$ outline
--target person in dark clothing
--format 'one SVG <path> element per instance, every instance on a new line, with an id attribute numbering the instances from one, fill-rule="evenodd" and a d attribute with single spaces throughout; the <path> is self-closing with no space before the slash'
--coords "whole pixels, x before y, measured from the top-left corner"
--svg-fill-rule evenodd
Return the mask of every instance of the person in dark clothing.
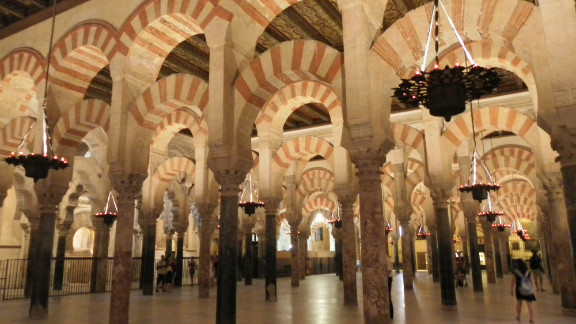
<path id="1" fill-rule="evenodd" d="M 522 302 L 526 301 L 529 313 L 530 318 L 529 322 L 534 324 L 534 311 L 533 307 L 532 302 L 536 300 L 534 293 L 522 293 L 520 288 L 522 281 L 528 280 L 528 283 L 532 283 L 529 269 L 524 260 L 520 259 L 516 259 L 514 262 L 513 279 L 511 283 L 510 291 L 511 295 L 515 296 L 517 301 L 516 310 L 516 317 L 517 321 L 520 321 Z"/>
<path id="2" fill-rule="evenodd" d="M 542 259 L 539 254 L 537 250 L 533 250 L 531 258 L 529 260 L 530 269 L 533 276 L 537 292 L 538 291 L 544 291 L 543 284 L 543 280 L 544 268 L 542 264 Z"/>

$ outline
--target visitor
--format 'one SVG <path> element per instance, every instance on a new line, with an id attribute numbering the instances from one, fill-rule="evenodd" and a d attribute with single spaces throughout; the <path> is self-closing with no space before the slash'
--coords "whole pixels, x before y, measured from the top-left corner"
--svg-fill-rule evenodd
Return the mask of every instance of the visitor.
<path id="1" fill-rule="evenodd" d="M 195 258 L 191 258 L 188 263 L 189 272 L 190 276 L 191 286 L 195 285 L 194 284 L 194 277 L 197 267 L 197 265 L 194 259 Z"/>
<path id="2" fill-rule="evenodd" d="M 156 266 L 157 274 L 156 288 L 156 292 L 160 292 L 160 288 L 162 291 L 166 291 L 165 283 L 165 279 L 167 271 L 167 263 L 164 255 L 161 255 L 161 259 L 157 262 Z"/>
<path id="3" fill-rule="evenodd" d="M 174 276 L 176 268 L 175 258 L 171 257 L 167 264 L 166 270 L 165 281 L 165 287 L 167 292 L 171 292 L 173 285 Z"/>
<path id="4" fill-rule="evenodd" d="M 538 291 L 545 291 L 543 287 L 543 278 L 544 270 L 542 262 L 542 259 L 538 253 L 538 250 L 534 249 L 533 251 L 532 249 L 532 255 L 530 259 L 529 260 L 530 269 L 533 276 L 537 292 Z"/>
<path id="5" fill-rule="evenodd" d="M 514 262 L 513 279 L 511 283 L 510 292 L 513 296 L 515 295 L 517 301 L 516 308 L 516 320 L 520 322 L 521 314 L 522 302 L 526 301 L 530 317 L 529 322 L 534 324 L 534 311 L 532 302 L 536 300 L 532 283 L 531 273 L 523 259 L 516 259 Z"/>

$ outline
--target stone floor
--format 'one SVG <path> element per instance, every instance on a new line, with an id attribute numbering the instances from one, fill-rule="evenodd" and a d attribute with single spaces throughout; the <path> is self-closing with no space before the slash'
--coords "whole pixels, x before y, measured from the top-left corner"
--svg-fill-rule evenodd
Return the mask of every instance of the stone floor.
<path id="1" fill-rule="evenodd" d="M 254 280 L 253 286 L 246 286 L 239 281 L 237 299 L 237 324 L 323 323 L 338 324 L 363 323 L 362 307 L 346 307 L 342 305 L 342 286 L 334 274 L 309 276 L 296 288 L 290 288 L 290 278 L 279 278 L 278 303 L 264 302 L 264 280 Z M 402 287 L 402 274 L 396 276 L 393 285 L 393 299 L 395 307 L 395 317 L 392 323 L 441 323 L 445 324 L 460 323 L 516 323 L 514 310 L 515 300 L 509 293 L 510 278 L 498 279 L 498 283 L 486 286 L 484 293 L 474 293 L 471 286 L 457 290 L 458 309 L 442 309 L 440 302 L 439 284 L 433 283 L 430 276 L 423 272 L 418 272 L 414 284 L 414 290 L 404 293 Z M 198 299 L 196 287 L 185 286 L 170 293 L 162 293 L 151 296 L 142 296 L 140 291 L 133 291 L 131 298 L 130 323 L 159 323 L 163 324 L 194 323 L 215 323 L 215 299 L 216 289 L 212 289 L 210 299 Z M 0 301 L 0 323 L 32 323 L 36 324 L 51 323 L 108 323 L 110 293 L 102 294 L 81 295 L 51 298 L 48 318 L 43 320 L 31 320 L 27 318 L 29 300 Z M 535 304 L 536 314 L 536 323 L 576 324 L 576 317 L 563 316 L 559 295 L 552 294 L 548 286 L 548 291 L 539 293 Z M 522 323 L 528 323 L 527 309 L 524 309 Z M 359 293 L 359 303 L 361 303 L 361 293 Z"/>

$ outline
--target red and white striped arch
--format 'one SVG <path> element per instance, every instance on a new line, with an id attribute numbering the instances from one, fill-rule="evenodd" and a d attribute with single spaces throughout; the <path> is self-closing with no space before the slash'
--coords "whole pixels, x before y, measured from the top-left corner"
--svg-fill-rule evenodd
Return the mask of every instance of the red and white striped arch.
<path id="1" fill-rule="evenodd" d="M 335 202 L 329 199 L 327 195 L 322 195 L 310 200 L 309 200 L 303 205 L 302 210 L 302 217 L 308 219 L 314 211 L 321 209 L 327 210 L 332 213 L 336 211 L 337 206 Z"/>
<path id="2" fill-rule="evenodd" d="M 510 108 L 496 107 L 487 107 L 474 110 L 474 116 L 475 130 L 478 132 L 483 131 L 504 130 L 514 133 L 522 138 L 532 147 L 538 147 L 538 125 L 534 119 L 516 110 Z M 445 153 L 452 155 L 454 150 L 465 140 L 472 137 L 471 119 L 469 114 L 465 114 L 457 117 L 447 126 L 445 131 L 442 135 L 441 139 L 443 147 L 453 151 Z"/>
<path id="3" fill-rule="evenodd" d="M 242 110 L 251 108 L 259 110 L 280 90 L 293 83 L 301 81 L 323 81 L 339 91 L 342 85 L 342 75 L 343 57 L 341 53 L 325 44 L 311 40 L 297 40 L 282 43 L 275 47 L 265 52 L 255 59 L 241 71 L 235 83 L 236 95 L 236 105 Z"/>
<path id="4" fill-rule="evenodd" d="M 208 83 L 201 79 L 191 75 L 178 73 L 171 75 L 158 81 L 141 95 L 136 101 L 131 110 L 132 115 L 139 125 L 152 130 L 156 130 L 163 122 L 168 115 L 179 109 L 186 108 L 190 110 L 198 118 L 202 118 L 203 112 L 207 105 L 209 97 L 208 88 Z"/>
<path id="5" fill-rule="evenodd" d="M 204 119 L 198 120 L 194 114 L 182 109 L 179 109 L 166 116 L 160 125 L 156 129 L 155 136 L 152 141 L 151 147 L 156 148 L 165 149 L 174 135 L 181 130 L 186 128 L 190 130 L 195 141 L 206 142 L 208 133 L 206 121 Z"/>
<path id="6" fill-rule="evenodd" d="M 396 142 L 400 142 L 413 149 L 419 154 L 421 160 L 424 161 L 425 157 L 425 149 L 424 144 L 425 142 L 423 133 L 419 131 L 415 128 L 411 126 L 398 123 L 390 123 L 393 132 L 393 136 Z"/>
<path id="7" fill-rule="evenodd" d="M 381 179 L 382 185 L 388 188 L 392 191 L 396 189 L 394 184 L 395 178 L 393 177 L 394 171 L 394 170 L 392 162 L 388 162 L 384 164 L 384 165 L 381 169 Z"/>
<path id="8" fill-rule="evenodd" d="M 308 170 L 303 174 L 302 174 L 300 182 L 297 188 L 297 192 L 300 197 L 304 197 L 315 191 L 330 192 L 333 190 L 334 182 L 334 175 L 332 171 L 326 169 L 314 168 Z"/>
<path id="9" fill-rule="evenodd" d="M 252 21 L 260 25 L 262 29 L 266 28 L 271 21 L 284 10 L 288 7 L 303 0 L 258 0 L 254 1 L 234 0 L 232 1 L 247 15 L 252 19 Z"/>
<path id="10" fill-rule="evenodd" d="M 104 67 L 108 65 L 113 55 L 113 52 L 116 45 L 116 30 L 110 24 L 103 22 L 90 22 L 76 27 L 69 32 L 58 42 L 53 50 L 53 59 L 51 63 L 53 67 L 50 80 L 51 86 L 65 91 L 68 97 L 72 96 L 78 100 L 82 99 L 92 80 L 100 71 Z"/>
<path id="11" fill-rule="evenodd" d="M 313 136 L 304 136 L 285 142 L 274 156 L 273 159 L 276 165 L 283 169 L 286 169 L 294 162 L 301 159 L 308 159 L 314 156 L 319 155 L 327 159 L 331 158 L 333 151 L 333 146 L 327 141 L 321 138 Z"/>
<path id="12" fill-rule="evenodd" d="M 511 171 L 509 170 L 513 170 L 533 179 L 536 177 L 536 170 L 534 156 L 532 152 L 525 147 L 515 146 L 509 146 L 505 147 L 500 147 L 485 154 L 483 159 L 489 170 L 493 170 L 493 175 L 496 179 L 500 179 L 509 175 Z"/>
<path id="13" fill-rule="evenodd" d="M 154 189 L 154 200 L 156 204 L 160 203 L 160 207 L 163 199 L 164 192 L 177 175 L 184 173 L 188 179 L 194 179 L 195 173 L 195 164 L 190 159 L 183 157 L 173 157 L 166 160 L 158 166 L 151 176 L 150 187 Z"/>
<path id="14" fill-rule="evenodd" d="M 2 59 L 0 61 L 0 79 L 3 79 L 13 72 L 18 71 L 23 71 L 27 73 L 33 81 L 36 88 L 45 78 L 45 68 L 46 64 L 42 55 L 34 49 L 28 48 L 21 48 L 15 50 Z"/>
<path id="15" fill-rule="evenodd" d="M 94 129 L 101 127 L 106 133 L 109 129 L 110 107 L 106 102 L 97 99 L 83 100 L 77 104 L 72 108 L 66 111 L 58 121 L 55 127 L 53 138 L 56 150 L 61 146 L 70 147 L 74 148 L 79 146 L 86 135 Z"/>
<path id="16" fill-rule="evenodd" d="M 145 3 L 125 22 L 120 31 L 118 51 L 126 57 L 125 73 L 126 79 L 130 81 L 130 86 L 135 87 L 135 94 L 140 93 L 155 81 L 163 61 L 174 48 L 183 41 L 194 35 L 203 33 L 211 21 L 218 17 L 227 21 L 232 20 L 232 14 L 218 5 L 216 1 L 208 0 L 191 1 L 183 0 L 150 0 Z"/>
<path id="17" fill-rule="evenodd" d="M 479 3 L 472 0 L 448 0 L 444 2 L 449 13 L 453 18 L 458 30 L 471 30 L 466 34 L 471 40 L 467 44 L 488 39 L 496 49 L 489 49 L 485 47 L 479 51 L 471 49 L 473 59 L 490 57 L 503 61 L 513 62 L 505 48 L 523 47 L 528 48 L 534 47 L 529 42 L 533 33 L 542 31 L 539 12 L 534 5 L 522 0 L 510 1 L 502 1 L 492 0 Z M 379 37 L 372 48 L 374 53 L 384 60 L 391 69 L 396 72 L 399 77 L 408 77 L 417 69 L 419 69 L 426 45 L 427 34 L 419 31 L 428 27 L 421 22 L 430 21 L 432 10 L 432 4 L 428 3 L 410 12 L 402 18 L 398 20 Z M 440 34 L 440 43 L 459 48 L 458 40 L 452 31 Z M 444 20 L 441 27 L 445 30 L 451 30 L 450 26 Z M 510 70 L 520 75 L 523 73 L 521 68 Z M 440 52 L 446 52 L 441 47 Z"/>
<path id="18" fill-rule="evenodd" d="M 0 156 L 5 157 L 9 156 L 11 152 L 15 152 L 21 143 L 25 136 L 30 130 L 35 123 L 35 119 L 25 116 L 17 117 L 13 119 L 1 129 L 0 134 Z"/>
<path id="19" fill-rule="evenodd" d="M 273 94 L 269 101 L 264 105 L 255 122 L 259 133 L 264 129 L 271 128 L 281 132 L 285 122 L 293 111 L 306 104 L 314 102 L 322 104 L 327 110 L 330 116 L 332 123 L 337 122 L 342 122 L 343 118 L 342 111 L 342 103 L 337 93 L 329 86 L 322 82 L 316 81 L 301 81 L 292 83 Z"/>

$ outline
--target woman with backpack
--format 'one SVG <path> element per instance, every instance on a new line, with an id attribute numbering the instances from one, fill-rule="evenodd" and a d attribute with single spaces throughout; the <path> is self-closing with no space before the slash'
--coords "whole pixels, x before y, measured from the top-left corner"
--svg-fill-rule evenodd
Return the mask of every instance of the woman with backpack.
<path id="1" fill-rule="evenodd" d="M 517 312 L 516 320 L 520 321 L 521 310 L 523 301 L 526 301 L 530 318 L 529 322 L 534 324 L 534 311 L 532 302 L 536 300 L 534 293 L 534 288 L 532 281 L 531 274 L 526 263 L 521 259 L 515 259 L 514 264 L 513 279 L 511 283 L 510 291 L 513 296 L 515 295 L 517 301 L 516 308 L 516 314 Z"/>

